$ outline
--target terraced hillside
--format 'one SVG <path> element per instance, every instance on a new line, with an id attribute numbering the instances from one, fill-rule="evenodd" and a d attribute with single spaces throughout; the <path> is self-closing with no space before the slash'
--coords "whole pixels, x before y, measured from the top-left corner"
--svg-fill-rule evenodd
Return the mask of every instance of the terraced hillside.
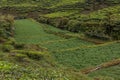
<path id="1" fill-rule="evenodd" d="M 120 80 L 120 64 L 120 7 L 120 0 L 0 0 L 0 80 Z"/>
<path id="2" fill-rule="evenodd" d="M 16 20 L 15 23 L 16 29 L 15 34 L 15 38 L 18 43 L 31 44 L 40 44 L 38 45 L 46 49 L 50 52 L 53 57 L 54 55 L 54 57 L 58 64 L 73 68 L 82 70 L 83 69 L 96 66 L 105 62 L 107 62 L 111 60 L 116 59 L 120 57 L 119 51 L 120 47 L 120 43 L 114 42 L 107 43 L 105 44 L 95 45 L 94 43 L 85 41 L 80 39 L 76 37 L 65 35 L 66 34 L 71 34 L 75 35 L 75 33 L 72 33 L 68 31 L 58 29 L 48 25 L 35 22 L 34 20 L 24 19 L 26 20 Z M 114 78 L 114 77 L 118 80 L 119 80 L 119 77 L 117 78 L 115 77 L 117 76 L 119 76 L 120 75 L 118 74 L 114 74 L 117 75 L 115 76 L 111 76 Z M 61 36 L 61 33 L 65 33 L 63 34 Z M 109 74 L 107 75 L 110 77 L 109 75 Z M 113 74 L 112 72 L 111 75 Z M 118 70 L 117 72 L 119 72 Z"/>

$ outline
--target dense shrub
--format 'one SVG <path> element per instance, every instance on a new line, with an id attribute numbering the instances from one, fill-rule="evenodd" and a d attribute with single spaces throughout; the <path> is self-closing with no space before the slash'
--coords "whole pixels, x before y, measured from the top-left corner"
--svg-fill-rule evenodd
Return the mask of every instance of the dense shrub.
<path id="1" fill-rule="evenodd" d="M 59 24 L 58 23 L 57 27 L 62 28 L 64 29 L 66 26 L 69 20 L 68 18 L 60 18 L 59 20 L 58 18 Z"/>
<path id="2" fill-rule="evenodd" d="M 60 17 L 62 18 L 49 18 L 48 20 L 48 24 L 49 24 L 56 27 L 64 29 L 66 25 L 67 24 L 69 19 L 68 18 L 64 18 Z"/>
<path id="3" fill-rule="evenodd" d="M 120 38 L 119 34 L 120 36 L 120 22 L 118 21 L 114 21 L 116 22 L 110 23 L 107 24 L 106 33 L 114 39 L 115 39 L 119 40 Z"/>
<path id="4" fill-rule="evenodd" d="M 48 24 L 48 18 L 41 16 L 38 18 L 37 17 L 37 21 Z"/>
<path id="5" fill-rule="evenodd" d="M 100 39 L 108 40 L 109 38 L 107 34 L 105 34 L 106 30 L 106 27 L 104 26 L 104 22 L 99 21 L 95 21 L 89 20 L 87 21 L 81 23 L 81 24 L 84 29 L 84 32 L 87 36 Z"/>
<path id="6" fill-rule="evenodd" d="M 80 26 L 81 28 L 80 22 L 75 20 L 70 20 L 66 26 L 68 30 L 72 31 L 73 32 L 79 32 L 80 30 Z"/>

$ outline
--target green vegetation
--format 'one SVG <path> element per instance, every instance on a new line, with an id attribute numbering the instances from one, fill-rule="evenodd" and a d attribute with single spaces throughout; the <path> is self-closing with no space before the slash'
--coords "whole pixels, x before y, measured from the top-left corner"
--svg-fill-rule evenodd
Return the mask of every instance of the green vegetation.
<path id="1" fill-rule="evenodd" d="M 21 43 L 30 43 L 28 44 L 36 43 L 40 43 L 52 40 L 57 40 L 62 39 L 58 36 L 56 36 L 51 34 L 45 33 L 42 27 L 38 24 L 37 25 L 34 21 L 26 20 L 28 19 L 24 20 L 19 20 L 15 21 L 16 30 L 15 35 L 16 33 L 15 38 L 18 43 L 20 42 Z"/>
<path id="2" fill-rule="evenodd" d="M 65 36 L 65 32 L 67 34 L 71 33 L 70 32 L 59 30 L 61 29 L 57 29 L 50 26 L 37 23 L 34 22 L 30 20 L 17 20 L 19 21 L 15 21 L 16 29 L 16 33 L 15 38 L 18 43 L 20 42 L 21 43 L 35 44 L 39 44 L 44 47 L 48 48 L 50 50 L 54 50 L 54 48 L 59 49 L 57 50 L 62 49 L 73 47 L 82 46 L 90 45 L 93 44 L 79 39 L 77 39 L 75 37 L 75 39 L 71 37 L 70 39 L 65 39 L 64 36 L 60 35 L 58 35 L 61 33 L 63 33 Z M 43 30 L 46 30 L 42 27 L 46 26 L 49 28 L 45 28 L 53 33 L 49 34 L 45 31 Z M 60 33 L 57 35 L 57 32 Z M 30 29 L 27 28 L 29 27 Z M 34 29 L 34 33 L 33 31 Z M 23 24 L 24 23 L 26 24 Z"/>
<path id="3" fill-rule="evenodd" d="M 70 39 L 62 41 L 55 41 L 43 44 L 40 45 L 42 45 L 50 50 L 54 51 L 54 49 L 58 50 L 58 51 L 62 49 L 66 49 L 78 47 L 79 45 L 79 47 L 82 46 L 92 45 L 92 43 L 86 42 L 82 40 L 78 39 L 73 39 L 75 38 L 71 39 Z"/>
<path id="4" fill-rule="evenodd" d="M 120 50 L 119 46 L 120 44 L 118 43 L 113 43 L 115 44 L 112 44 L 108 45 L 110 44 L 103 46 L 87 47 L 81 47 L 66 49 L 58 50 L 57 52 L 53 52 L 53 56 L 55 56 L 56 60 L 60 63 L 64 65 L 66 65 L 70 67 L 74 67 L 78 69 L 87 68 L 85 67 L 90 67 L 101 64 L 101 63 L 109 61 L 120 57 L 119 52 L 119 48 Z"/>
<path id="5" fill-rule="evenodd" d="M 68 67 L 76 68 L 77 69 L 81 69 L 98 65 L 111 60 L 116 59 L 120 57 L 119 52 L 119 46 L 120 44 L 116 42 L 112 43 L 109 43 L 101 45 L 94 45 L 93 43 L 82 40 L 77 37 L 75 39 L 75 33 L 72 33 L 65 30 L 61 30 L 48 25 L 36 23 L 35 21 L 30 20 L 17 20 L 15 23 L 16 27 L 16 30 L 18 30 L 16 34 L 16 41 L 20 43 L 25 43 L 25 42 L 24 41 L 22 42 L 22 40 L 25 40 L 26 40 L 28 44 L 37 44 L 37 43 L 43 48 L 44 48 L 52 53 L 52 57 L 53 55 L 55 59 L 59 64 L 66 65 Z M 33 26 L 27 25 L 23 27 L 20 27 L 22 29 L 17 29 L 21 26 L 20 21 L 22 24 L 22 21 L 24 22 L 23 23 L 27 21 L 28 23 L 32 25 Z M 42 38 L 32 38 L 31 35 L 34 35 L 41 35 L 44 37 Z M 68 36 L 68 34 L 74 34 L 74 36 L 65 39 L 62 35 L 64 35 Z M 31 27 L 31 30 L 31 31 L 33 30 L 32 28 L 36 28 L 32 34 L 29 32 L 30 29 L 28 30 L 27 26 Z M 49 35 L 48 38 L 51 37 L 51 39 L 47 40 L 45 40 L 46 35 Z M 22 36 L 20 37 L 24 36 L 22 34 L 26 35 L 27 37 L 26 39 L 22 38 L 19 37 Z M 18 33 L 19 31 L 23 31 L 22 30 L 26 30 L 23 32 L 27 32 L 26 34 L 22 32 L 23 33 Z M 38 42 L 34 42 L 34 40 L 38 40 Z M 43 39 L 44 39 L 44 41 L 40 41 Z M 36 56 L 35 59 L 37 59 Z M 38 32 L 40 33 L 35 33 Z M 37 25 L 38 27 L 36 27 Z M 22 39 L 20 40 L 18 39 Z M 52 34 L 52 37 L 51 36 Z M 21 54 L 21 51 L 20 52 Z"/>
<path id="6" fill-rule="evenodd" d="M 0 3 L 0 80 L 120 80 L 119 74 L 120 72 L 119 67 L 120 61 L 120 30 L 120 0 L 1 0 Z"/>
<path id="7" fill-rule="evenodd" d="M 46 17 L 52 18 L 61 17 L 66 17 L 76 13 L 78 12 L 74 10 L 72 11 L 61 12 L 57 12 L 49 14 L 43 15 Z"/>

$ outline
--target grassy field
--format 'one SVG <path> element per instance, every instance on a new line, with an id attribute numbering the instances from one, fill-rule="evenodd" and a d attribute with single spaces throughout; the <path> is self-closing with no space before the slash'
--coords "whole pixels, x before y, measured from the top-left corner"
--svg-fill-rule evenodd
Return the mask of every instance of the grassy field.
<path id="1" fill-rule="evenodd" d="M 24 20 L 16 20 L 15 23 L 16 30 L 15 33 L 16 34 L 15 37 L 16 41 L 19 43 L 34 44 L 36 44 L 48 41 L 53 40 L 60 40 L 61 38 L 61 37 L 50 34 L 49 34 L 45 32 L 44 31 L 42 27 L 41 25 L 40 27 L 40 25 L 36 23 L 31 20 L 26 20 L 28 19 Z"/>

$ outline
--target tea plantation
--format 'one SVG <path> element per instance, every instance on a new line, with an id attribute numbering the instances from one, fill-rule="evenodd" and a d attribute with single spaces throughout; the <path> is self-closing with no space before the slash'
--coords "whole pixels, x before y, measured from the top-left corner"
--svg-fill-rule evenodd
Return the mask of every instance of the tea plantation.
<path id="1" fill-rule="evenodd" d="M 0 0 L 0 80 L 120 80 L 120 22 L 120 0 Z"/>

